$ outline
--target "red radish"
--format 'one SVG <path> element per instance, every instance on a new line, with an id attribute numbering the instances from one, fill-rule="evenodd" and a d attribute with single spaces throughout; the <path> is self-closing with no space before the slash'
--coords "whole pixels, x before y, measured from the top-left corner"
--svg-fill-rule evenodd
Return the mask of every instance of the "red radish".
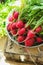
<path id="1" fill-rule="evenodd" d="M 37 27 L 35 31 L 37 32 L 37 33 L 41 31 L 42 29 L 42 27 L 40 25 L 38 28 Z"/>
<path id="2" fill-rule="evenodd" d="M 36 39 L 38 43 L 41 43 L 42 42 L 42 38 L 41 37 L 37 37 Z"/>
<path id="3" fill-rule="evenodd" d="M 24 25 L 23 21 L 19 20 L 18 22 L 17 20 L 16 27 L 19 28 L 23 28 L 24 26 Z"/>
<path id="4" fill-rule="evenodd" d="M 34 39 L 34 38 L 30 39 L 29 39 L 25 41 L 25 46 L 32 46 L 33 45 L 35 40 Z"/>
<path id="5" fill-rule="evenodd" d="M 11 29 L 16 29 L 16 24 L 17 23 L 13 22 L 11 27 L 13 28 Z"/>
<path id="6" fill-rule="evenodd" d="M 24 39 L 24 37 L 22 36 L 18 36 L 17 40 L 18 42 L 22 42 Z"/>
<path id="7" fill-rule="evenodd" d="M 12 22 L 14 19 L 14 18 L 11 14 L 11 16 L 9 16 L 8 20 L 10 21 L 8 22 Z"/>
<path id="8" fill-rule="evenodd" d="M 23 35 L 25 32 L 26 31 L 25 28 L 23 28 L 18 31 L 18 35 Z"/>
<path id="9" fill-rule="evenodd" d="M 13 14 L 14 19 L 17 19 L 19 14 L 19 12 L 15 11 Z"/>
<path id="10" fill-rule="evenodd" d="M 11 31 L 11 25 L 13 24 L 9 23 L 7 26 L 7 30 L 10 31 Z"/>
<path id="11" fill-rule="evenodd" d="M 29 30 L 27 36 L 28 38 L 32 38 L 35 37 L 35 33 L 31 30 Z"/>
<path id="12" fill-rule="evenodd" d="M 16 34 L 16 31 L 15 30 L 11 30 L 11 34 L 14 35 Z"/>

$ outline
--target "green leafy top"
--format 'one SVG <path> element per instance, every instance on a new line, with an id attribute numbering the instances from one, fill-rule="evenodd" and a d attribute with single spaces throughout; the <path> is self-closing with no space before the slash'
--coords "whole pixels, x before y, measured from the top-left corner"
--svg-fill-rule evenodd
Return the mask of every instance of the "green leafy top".
<path id="1" fill-rule="evenodd" d="M 43 0 L 21 0 L 21 6 L 20 7 L 18 6 L 12 5 L 14 4 L 14 0 L 12 0 L 10 3 L 10 0 L 8 0 L 5 4 L 1 3 L 3 4 L 0 3 L 0 36 L 2 36 L 6 35 L 5 29 L 6 25 L 6 18 L 8 15 L 11 10 L 12 12 L 12 8 L 13 10 L 14 8 L 18 10 L 20 14 L 18 18 L 19 19 L 20 19 L 27 23 L 26 26 L 31 25 L 32 25 L 32 27 L 34 30 L 37 26 L 38 28 L 39 24 L 42 26 L 43 26 L 41 23 L 43 23 L 42 20 L 43 22 Z M 38 23 L 38 22 L 39 22 L 40 23 Z M 3 28 L 3 26 L 4 26 L 4 27 Z M 35 28 L 34 28 L 34 27 L 35 27 Z"/>

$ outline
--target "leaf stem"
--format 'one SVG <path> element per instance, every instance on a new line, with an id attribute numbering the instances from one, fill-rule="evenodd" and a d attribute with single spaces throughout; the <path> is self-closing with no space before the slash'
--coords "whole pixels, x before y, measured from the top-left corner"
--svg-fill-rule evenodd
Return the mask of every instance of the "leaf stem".
<path id="1" fill-rule="evenodd" d="M 27 22 L 25 27 L 27 27 L 31 24 L 35 17 L 39 15 L 40 13 L 40 11 L 38 11 L 38 13 L 34 16 L 30 22 L 29 24 L 29 21 Z"/>
<path id="2" fill-rule="evenodd" d="M 37 22 L 37 23 L 33 29 L 33 31 L 39 26 L 43 23 L 43 15 Z"/>

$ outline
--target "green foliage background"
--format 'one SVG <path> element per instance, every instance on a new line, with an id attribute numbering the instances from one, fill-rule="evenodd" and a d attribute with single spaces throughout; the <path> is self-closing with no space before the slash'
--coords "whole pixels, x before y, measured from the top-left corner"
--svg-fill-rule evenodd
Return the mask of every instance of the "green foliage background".
<path id="1" fill-rule="evenodd" d="M 15 0 L 4 0 L 6 1 L 1 3 L 0 1 L 0 38 L 4 36 L 5 34 L 6 36 L 6 18 L 11 10 L 16 7 L 14 6 L 16 5 L 12 5 L 15 3 Z"/>
<path id="2" fill-rule="evenodd" d="M 16 6 L 14 4 L 16 0 L 5 0 L 5 2 L 0 3 L 0 38 L 3 37 L 4 35 L 8 35 L 6 34 L 6 19 L 10 11 L 15 8 L 18 9 L 21 13 L 22 9 L 23 9 L 23 12 L 22 13 L 23 13 L 23 15 L 21 15 L 21 17 L 23 19 L 24 16 L 28 22 L 28 19 L 30 19 L 31 20 L 31 15 L 33 18 L 34 16 L 32 16 L 33 15 L 37 12 L 37 10 L 41 10 L 43 12 L 43 0 L 21 0 L 21 2 L 22 4 L 20 8 L 19 6 Z M 25 16 L 27 14 L 27 11 L 29 12 L 29 14 L 28 17 Z M 34 20 L 32 24 L 35 24 L 37 22 Z M 27 7 L 26 8 L 25 7 L 28 4 L 29 8 Z M 29 9 L 31 12 L 29 12 Z M 42 14 L 40 13 L 43 16 L 43 13 Z M 27 22 L 27 24 L 30 24 Z M 25 8 L 25 10 L 23 8 Z M 43 32 L 41 32 L 43 34 Z M 27 18 L 30 17 L 30 18 Z M 27 9 L 26 9 L 27 8 Z M 27 10 L 28 9 L 28 10 Z M 27 11 L 26 10 L 27 10 Z M 43 26 L 43 25 L 42 25 Z"/>

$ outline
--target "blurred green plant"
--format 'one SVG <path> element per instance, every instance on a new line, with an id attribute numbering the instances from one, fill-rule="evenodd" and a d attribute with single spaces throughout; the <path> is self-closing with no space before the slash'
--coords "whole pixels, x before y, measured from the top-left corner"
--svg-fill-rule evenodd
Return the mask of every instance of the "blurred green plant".
<path id="1" fill-rule="evenodd" d="M 5 0 L 5 2 L 4 3 L 2 2 L 2 3 L 0 3 L 0 37 L 2 37 L 3 36 L 6 35 L 6 19 L 9 13 L 12 9 L 16 8 L 17 10 L 19 10 L 19 12 L 23 11 L 20 17 L 22 20 L 24 16 L 26 20 L 25 21 L 28 21 L 28 19 L 30 19 L 30 20 L 32 19 L 31 17 L 34 17 L 34 14 L 36 15 L 37 14 L 37 10 L 38 12 L 42 12 L 42 14 L 40 13 L 38 15 L 40 15 L 41 14 L 43 16 L 43 0 L 21 0 L 21 3 L 22 5 L 20 7 L 15 5 L 17 5 L 17 3 L 15 4 L 15 2 L 16 0 Z M 33 22 L 34 25 L 36 24 L 36 21 L 34 20 L 35 22 Z M 29 15 L 27 14 L 27 10 L 29 12 Z M 27 7 L 24 6 L 29 5 Z M 27 25 L 30 23 L 27 23 Z M 25 15 L 27 15 L 26 17 Z M 24 8 L 25 8 L 25 11 Z M 41 10 L 41 11 L 38 11 Z M 30 18 L 27 18 L 30 17 Z M 22 14 L 24 14 L 22 15 Z M 27 16 L 29 16 L 27 17 Z M 26 9 L 27 8 L 27 9 Z M 29 11 L 30 11 L 30 12 Z M 37 18 L 36 18 L 37 19 Z"/>
<path id="2" fill-rule="evenodd" d="M 15 8 L 17 8 L 19 7 L 14 5 L 15 1 L 16 0 L 6 0 L 4 4 L 3 2 L 1 3 L 0 4 L 0 38 L 4 36 L 5 34 L 6 36 L 6 19 L 10 11 Z"/>

